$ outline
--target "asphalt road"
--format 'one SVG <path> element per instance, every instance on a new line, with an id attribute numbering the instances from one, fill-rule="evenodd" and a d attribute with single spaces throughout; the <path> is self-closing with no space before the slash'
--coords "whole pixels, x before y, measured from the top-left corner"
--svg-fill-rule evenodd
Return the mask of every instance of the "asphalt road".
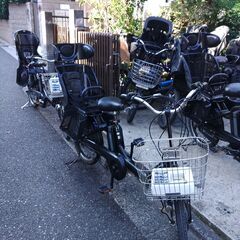
<path id="1" fill-rule="evenodd" d="M 144 239 L 159 239 L 172 240 L 177 239 L 176 227 L 170 225 L 166 217 L 161 215 L 156 203 L 148 202 L 142 193 L 140 184 L 132 176 L 128 176 L 124 181 L 116 185 L 116 191 L 111 195 L 102 195 L 97 192 L 97 188 L 109 178 L 101 176 L 105 171 L 98 164 L 92 167 L 86 166 L 79 162 L 68 169 L 64 163 L 76 159 L 76 155 L 40 112 L 32 108 L 21 110 L 21 106 L 25 104 L 27 98 L 20 87 L 15 84 L 15 75 L 17 62 L 0 48 L 0 174 L 0 239 L 71 239 L 119 239 L 139 240 Z M 190 239 L 204 239 L 190 232 Z"/>

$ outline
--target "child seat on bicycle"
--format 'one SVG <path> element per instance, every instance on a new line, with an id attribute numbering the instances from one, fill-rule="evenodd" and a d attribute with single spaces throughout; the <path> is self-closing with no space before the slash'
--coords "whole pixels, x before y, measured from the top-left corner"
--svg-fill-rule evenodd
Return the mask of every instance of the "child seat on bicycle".
<path id="1" fill-rule="evenodd" d="M 39 45 L 39 40 L 38 36 L 34 33 L 27 30 L 20 30 L 14 33 L 15 44 L 18 56 L 19 64 L 18 68 L 17 69 L 17 74 L 16 83 L 21 86 L 23 87 L 27 85 L 29 77 L 29 72 L 27 68 L 27 65 L 31 62 L 31 58 L 34 57 L 41 57 L 37 50 Z"/>
<path id="2" fill-rule="evenodd" d="M 64 110 L 63 119 L 60 128 L 70 136 L 71 138 L 76 140 L 80 138 L 84 130 L 84 129 L 88 129 L 91 127 L 86 127 L 89 121 L 88 120 L 89 117 L 97 116 L 101 114 L 101 112 L 98 108 L 98 99 L 102 97 L 104 94 L 103 90 L 99 82 L 93 69 L 88 65 L 75 63 L 76 60 L 85 60 L 90 58 L 94 55 L 94 51 L 93 47 L 87 44 L 55 44 L 56 48 L 58 52 L 58 60 L 56 64 L 56 68 L 59 74 L 59 77 L 63 92 L 64 96 L 64 102 L 63 100 Z"/>

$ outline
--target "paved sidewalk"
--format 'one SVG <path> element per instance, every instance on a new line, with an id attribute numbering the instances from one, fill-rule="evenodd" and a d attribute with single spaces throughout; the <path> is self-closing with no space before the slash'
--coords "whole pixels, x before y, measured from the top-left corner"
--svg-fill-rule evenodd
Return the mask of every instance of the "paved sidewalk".
<path id="1" fill-rule="evenodd" d="M 112 239 L 116 240 L 123 239 L 127 240 L 132 239 L 144 240 L 145 238 L 139 231 L 129 217 L 109 195 L 102 195 L 97 192 L 100 183 L 95 178 L 98 174 L 96 166 L 92 167 L 92 174 L 89 174 L 88 168 L 82 164 L 77 164 L 68 169 L 65 163 L 75 159 L 76 155 L 37 110 L 31 107 L 24 111 L 20 108 L 26 101 L 26 97 L 21 88 L 15 84 L 15 70 L 17 66 L 16 61 L 0 48 L 0 107 L 0 213 L 0 240 L 22 240 L 77 239 Z M 170 236 L 168 240 L 174 240 Z"/>
<path id="2" fill-rule="evenodd" d="M 214 153 L 210 152 L 205 191 L 203 201 L 194 203 L 194 207 L 198 215 L 221 235 L 221 239 L 229 239 L 240 240 L 240 173 L 240 163 L 235 160 L 231 157 L 222 152 Z M 133 123 L 130 126 L 126 121 L 126 117 L 124 113 L 121 116 L 121 121 L 124 131 L 125 138 L 128 145 L 133 138 L 140 137 L 147 138 L 149 135 L 148 130 L 149 122 L 154 116 L 148 111 L 138 111 Z M 41 113 L 47 117 L 49 121 L 56 124 L 55 128 L 58 129 L 58 123 L 52 119 L 56 118 L 53 116 L 54 112 L 50 109 L 46 109 Z M 159 129 L 157 125 L 153 123 L 153 131 L 157 138 L 159 135 Z M 126 190 L 124 181 L 117 186 Z"/>
<path id="3" fill-rule="evenodd" d="M 199 216 L 220 234 L 222 234 L 222 239 L 229 239 L 240 240 L 240 162 L 236 161 L 232 157 L 227 155 L 223 152 L 214 153 L 210 151 L 208 162 L 208 167 L 206 179 L 205 193 L 203 197 L 202 201 L 193 203 L 194 208 Z M 149 139 L 148 128 L 150 120 L 155 116 L 148 111 L 143 111 L 138 111 L 136 117 L 130 126 L 126 121 L 126 116 L 122 115 L 122 121 L 125 137 L 128 141 L 130 143 L 132 139 L 138 136 L 142 136 Z M 154 137 L 158 138 L 160 134 L 160 130 L 157 124 L 153 124 L 152 131 Z"/>

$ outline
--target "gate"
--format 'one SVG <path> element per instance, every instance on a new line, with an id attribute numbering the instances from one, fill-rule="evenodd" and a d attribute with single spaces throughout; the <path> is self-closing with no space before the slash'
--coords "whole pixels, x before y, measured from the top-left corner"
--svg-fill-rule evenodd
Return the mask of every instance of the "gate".
<path id="1" fill-rule="evenodd" d="M 53 27 L 53 42 L 56 43 L 68 43 L 69 41 L 70 36 L 69 31 L 69 16 L 67 16 L 65 11 L 64 10 L 62 14 L 57 16 L 55 13 L 52 17 Z"/>
<path id="2" fill-rule="evenodd" d="M 120 85 L 119 83 L 120 65 L 120 58 L 119 54 L 120 50 L 119 35 L 108 33 L 102 33 L 84 32 L 77 30 L 76 33 L 76 43 L 86 43 L 91 45 L 95 50 L 94 57 L 88 60 L 81 60 L 80 62 L 90 65 L 96 71 L 96 75 L 104 89 L 106 95 L 112 96 L 118 94 Z"/>

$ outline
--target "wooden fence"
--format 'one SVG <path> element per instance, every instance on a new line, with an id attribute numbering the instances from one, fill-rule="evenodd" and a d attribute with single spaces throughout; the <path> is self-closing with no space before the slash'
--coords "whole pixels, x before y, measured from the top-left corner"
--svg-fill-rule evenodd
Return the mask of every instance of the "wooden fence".
<path id="1" fill-rule="evenodd" d="M 52 16 L 53 28 L 53 42 L 56 43 L 68 43 L 70 38 L 69 35 L 69 17 L 67 16 L 54 16 L 56 15 Z"/>
<path id="2" fill-rule="evenodd" d="M 77 43 L 86 43 L 91 45 L 95 49 L 95 53 L 93 58 L 86 61 L 81 61 L 81 63 L 86 63 L 94 68 L 97 77 L 101 83 L 104 89 L 106 95 L 113 96 L 119 94 L 119 85 L 120 63 L 120 58 L 119 54 L 120 50 L 119 35 L 108 33 L 103 33 L 83 32 L 77 30 L 75 39 Z"/>

